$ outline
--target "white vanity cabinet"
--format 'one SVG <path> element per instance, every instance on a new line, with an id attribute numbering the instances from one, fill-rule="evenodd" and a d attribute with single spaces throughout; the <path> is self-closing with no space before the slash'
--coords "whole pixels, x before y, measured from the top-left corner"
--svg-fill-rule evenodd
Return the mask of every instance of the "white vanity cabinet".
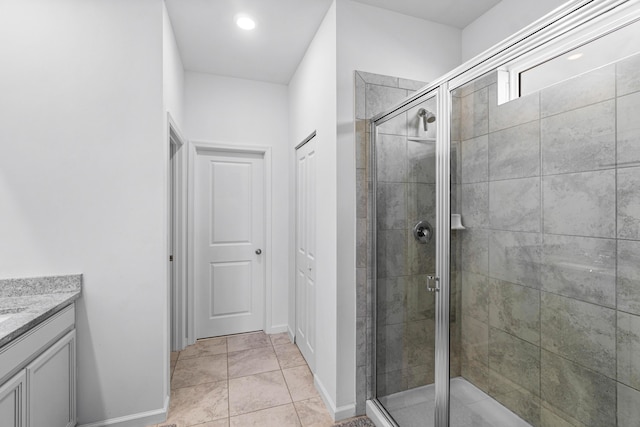
<path id="1" fill-rule="evenodd" d="M 75 310 L 72 304 L 0 349 L 0 378 L 10 378 L 0 385 L 0 427 L 74 427 L 76 423 L 76 403 L 75 378 L 76 366 Z"/>
<path id="2" fill-rule="evenodd" d="M 0 386 L 0 426 L 7 427 L 24 427 L 26 424 L 25 418 L 26 412 L 26 407 L 25 403 L 26 399 L 25 386 L 26 378 L 26 374 L 24 369 Z"/>

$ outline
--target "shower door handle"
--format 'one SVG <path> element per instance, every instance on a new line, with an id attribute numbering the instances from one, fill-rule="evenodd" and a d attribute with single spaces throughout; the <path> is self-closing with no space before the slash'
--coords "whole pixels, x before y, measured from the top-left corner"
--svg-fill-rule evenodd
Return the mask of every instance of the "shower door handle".
<path id="1" fill-rule="evenodd" d="M 432 292 L 439 292 L 439 290 L 440 290 L 438 285 L 439 281 L 439 277 L 430 275 L 428 275 L 427 278 L 427 291 Z M 432 284 L 436 284 L 433 287 Z"/>

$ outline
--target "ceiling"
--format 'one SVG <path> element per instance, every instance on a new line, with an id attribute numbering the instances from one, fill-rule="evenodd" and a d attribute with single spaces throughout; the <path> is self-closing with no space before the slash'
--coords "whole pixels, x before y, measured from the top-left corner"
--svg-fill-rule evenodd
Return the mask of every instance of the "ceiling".
<path id="1" fill-rule="evenodd" d="M 188 70 L 247 79 L 287 84 L 297 67 L 331 3 L 331 0 L 165 0 L 185 69 Z M 362 3 L 460 28 L 464 27 L 501 0 L 355 0 Z M 239 13 L 245 13 L 254 17 L 257 23 L 256 29 L 249 32 L 239 29 L 232 18 Z"/>

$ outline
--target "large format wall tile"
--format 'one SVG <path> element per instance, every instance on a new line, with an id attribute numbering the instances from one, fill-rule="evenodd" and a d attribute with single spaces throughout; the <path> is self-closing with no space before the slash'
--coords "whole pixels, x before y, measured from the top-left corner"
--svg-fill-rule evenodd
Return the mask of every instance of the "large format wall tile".
<path id="1" fill-rule="evenodd" d="M 640 391 L 628 387 L 619 383 L 617 385 L 617 405 L 618 427 L 637 427 L 640 420 Z"/>
<path id="2" fill-rule="evenodd" d="M 460 270 L 473 272 L 488 275 L 489 248 L 489 232 L 485 229 L 468 229 L 461 232 L 460 247 Z"/>
<path id="3" fill-rule="evenodd" d="M 491 371 L 494 371 L 536 395 L 540 394 L 540 352 L 537 346 L 522 340 L 500 330 L 495 328 L 490 328 L 489 356 L 489 367 Z"/>
<path id="4" fill-rule="evenodd" d="M 541 359 L 541 396 L 545 405 L 552 407 L 590 427 L 597 427 L 610 426 L 616 417 L 616 381 L 585 368 L 570 361 L 547 351 L 542 350 Z"/>
<path id="5" fill-rule="evenodd" d="M 543 117 L 582 107 L 615 97 L 615 65 L 610 65 L 592 71 L 541 90 L 541 112 Z"/>
<path id="6" fill-rule="evenodd" d="M 488 135 L 481 135 L 481 136 L 461 142 L 461 159 L 462 163 L 461 178 L 461 183 L 468 183 L 483 182 L 488 180 Z"/>
<path id="7" fill-rule="evenodd" d="M 377 369 L 378 373 L 387 372 L 399 371 L 403 369 L 405 363 L 404 346 L 404 324 L 400 323 L 401 324 L 387 325 L 378 324 L 376 346 L 376 357 Z"/>
<path id="8" fill-rule="evenodd" d="M 544 349 L 551 351 L 577 363 L 612 378 L 616 379 L 616 319 L 615 310 L 552 294 L 543 291 L 541 297 L 541 344 Z"/>
<path id="9" fill-rule="evenodd" d="M 477 78 L 454 90 L 453 96 L 459 97 L 463 97 L 468 95 L 473 92 L 492 85 L 497 82 L 497 73 L 494 69 Z"/>
<path id="10" fill-rule="evenodd" d="M 461 298 L 462 310 L 465 316 L 470 316 L 486 323 L 488 322 L 489 298 L 489 280 L 487 276 L 480 274 L 464 271 L 462 274 L 462 294 Z"/>
<path id="11" fill-rule="evenodd" d="M 640 241 L 632 241 L 618 240 L 617 277 L 617 309 L 636 314 L 640 316 Z"/>
<path id="12" fill-rule="evenodd" d="M 377 234 L 377 270 L 378 278 L 385 277 L 389 277 L 402 276 L 407 274 L 407 234 L 406 230 L 379 230 Z"/>
<path id="13" fill-rule="evenodd" d="M 407 162 L 408 174 L 407 178 L 408 182 L 413 182 L 435 184 L 436 180 L 435 169 L 436 169 L 435 152 L 435 143 L 430 143 L 411 141 L 407 141 Z"/>
<path id="14" fill-rule="evenodd" d="M 459 205 L 460 212 L 462 215 L 462 219 L 465 227 L 474 228 L 487 227 L 488 223 L 489 186 L 489 182 L 483 182 L 471 184 L 463 184 L 459 185 L 461 197 Z"/>
<path id="15" fill-rule="evenodd" d="M 617 162 L 620 167 L 629 166 L 637 166 L 640 161 L 640 122 L 638 119 L 638 111 L 640 111 L 640 91 L 617 99 Z"/>
<path id="16" fill-rule="evenodd" d="M 592 237 L 615 237 L 615 171 L 610 169 L 605 171 L 587 172 L 543 177 L 543 203 L 544 233 L 565 234 Z"/>
<path id="17" fill-rule="evenodd" d="M 640 240 L 640 167 L 619 169 L 617 177 L 617 213 L 618 211 L 617 222 L 618 226 L 617 234 L 619 238 L 627 239 Z"/>
<path id="18" fill-rule="evenodd" d="M 405 291 L 407 284 L 406 276 L 397 277 L 381 278 L 377 280 L 377 319 L 378 325 L 388 325 L 402 323 L 405 319 L 406 296 Z"/>
<path id="19" fill-rule="evenodd" d="M 435 354 L 435 319 L 423 319 L 423 320 L 407 322 L 406 326 L 405 353 L 408 367 L 429 365 L 433 365 Z"/>
<path id="20" fill-rule="evenodd" d="M 436 223 L 436 188 L 435 184 L 408 183 L 407 186 L 407 222 L 406 227 L 412 229 L 417 222 L 421 220 L 428 220 L 433 227 Z"/>
<path id="21" fill-rule="evenodd" d="M 616 125 L 615 100 L 609 100 L 603 102 L 542 119 L 541 124 L 542 169 L 544 175 L 571 172 L 579 172 L 611 168 L 615 167 Z"/>
<path id="22" fill-rule="evenodd" d="M 536 345 L 540 345 L 540 292 L 539 290 L 502 281 L 495 279 L 491 279 L 490 284 L 490 299 L 489 318 L 490 326 L 500 329 Z"/>
<path id="23" fill-rule="evenodd" d="M 609 307 L 615 307 L 616 299 L 616 241 L 612 239 L 589 238 L 546 234 L 544 238 L 542 257 L 541 280 L 542 288 L 547 291 Z"/>
<path id="24" fill-rule="evenodd" d="M 412 275 L 421 274 L 434 274 L 435 272 L 436 249 L 435 244 L 435 238 L 425 244 L 416 241 L 411 230 L 407 234 L 407 264 L 408 274 Z"/>
<path id="25" fill-rule="evenodd" d="M 372 84 L 366 84 L 366 118 L 369 119 L 378 114 L 389 109 L 402 101 L 407 96 L 408 90 Z M 407 135 L 407 117 L 406 113 L 402 113 L 397 116 L 384 123 L 378 127 L 380 133 L 398 135 Z"/>
<path id="26" fill-rule="evenodd" d="M 492 231 L 489 241 L 489 259 L 490 277 L 500 279 L 505 281 L 530 287 L 536 288 L 540 288 L 540 268 L 541 246 L 541 235 L 537 233 L 526 233 L 514 232 Z"/>
<path id="27" fill-rule="evenodd" d="M 380 135 L 376 141 L 376 170 L 378 182 L 407 182 L 407 164 L 406 160 L 407 144 L 405 137 L 389 135 Z"/>
<path id="28" fill-rule="evenodd" d="M 489 130 L 492 132 L 540 119 L 540 97 L 538 93 L 532 94 L 514 99 L 508 102 L 498 105 L 497 88 L 497 83 L 489 88 Z"/>
<path id="29" fill-rule="evenodd" d="M 364 80 L 357 71 L 354 74 L 354 83 L 356 96 L 355 97 L 355 119 L 366 119 L 366 84 Z"/>
<path id="30" fill-rule="evenodd" d="M 637 72 L 640 68 L 640 55 L 637 54 L 633 56 L 618 62 L 616 65 L 617 89 L 617 95 L 620 96 L 634 92 L 640 91 L 640 73 Z"/>
<path id="31" fill-rule="evenodd" d="M 460 136 L 462 140 L 467 140 L 488 133 L 488 89 L 484 88 L 465 96 L 461 100 L 461 132 Z"/>
<path id="32" fill-rule="evenodd" d="M 536 177 L 532 178 L 526 178 L 491 182 L 489 186 L 489 204 L 490 224 L 492 228 L 503 230 L 515 231 L 536 232 L 540 231 L 541 226 L 540 222 L 540 179 Z"/>
<path id="33" fill-rule="evenodd" d="M 488 325 L 485 323 L 463 314 L 462 319 L 462 332 L 461 336 L 463 352 L 467 360 L 476 362 L 486 366 L 488 363 L 489 341 L 489 332 Z"/>
<path id="34" fill-rule="evenodd" d="M 540 411 L 540 427 L 581 427 L 585 425 L 583 424 L 573 418 L 569 417 L 566 413 L 561 416 L 556 412 L 561 412 L 556 408 L 549 405 L 546 401 L 542 401 Z M 567 418 L 572 419 L 568 422 Z"/>
<path id="35" fill-rule="evenodd" d="M 406 228 L 407 220 L 406 184 L 402 183 L 384 183 L 382 182 L 377 184 L 377 198 L 376 196 L 378 229 L 402 229 Z"/>
<path id="36" fill-rule="evenodd" d="M 640 390 L 640 316 L 638 316 L 622 312 L 617 312 L 617 329 L 617 369 L 618 381 Z"/>
<path id="37" fill-rule="evenodd" d="M 540 125 L 538 121 L 534 121 L 496 132 L 489 133 L 489 177 L 491 181 L 498 180 L 540 176 Z"/>

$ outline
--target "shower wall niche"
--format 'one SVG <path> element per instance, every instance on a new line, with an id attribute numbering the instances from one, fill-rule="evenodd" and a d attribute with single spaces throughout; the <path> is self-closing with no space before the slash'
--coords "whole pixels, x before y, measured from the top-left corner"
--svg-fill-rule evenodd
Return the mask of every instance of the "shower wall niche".
<path id="1" fill-rule="evenodd" d="M 640 419 L 640 120 L 640 56 L 634 56 L 504 104 L 497 104 L 496 73 L 487 74 L 453 92 L 452 144 L 460 147 L 455 173 L 457 182 L 452 187 L 452 204 L 458 207 L 466 228 L 452 247 L 459 255 L 459 263 L 454 264 L 461 287 L 460 314 L 461 375 L 534 426 L 637 426 Z"/>

